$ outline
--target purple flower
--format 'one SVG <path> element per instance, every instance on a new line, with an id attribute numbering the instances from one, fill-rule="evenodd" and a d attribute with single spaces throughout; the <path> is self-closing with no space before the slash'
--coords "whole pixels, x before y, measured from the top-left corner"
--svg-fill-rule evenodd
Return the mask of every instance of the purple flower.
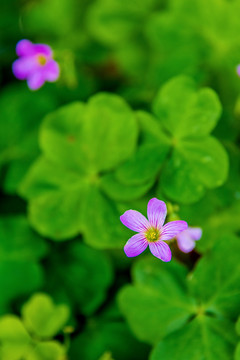
<path id="1" fill-rule="evenodd" d="M 202 229 L 200 228 L 194 227 L 196 228 L 190 227 L 187 228 L 187 229 L 176 236 L 178 246 L 181 251 L 185 253 L 191 252 L 194 249 L 195 245 L 195 241 L 199 240 L 201 238 L 202 234 Z"/>
<path id="2" fill-rule="evenodd" d="M 240 65 L 238 65 L 237 68 L 237 73 L 239 77 L 240 75 Z"/>
<path id="3" fill-rule="evenodd" d="M 128 240 L 124 248 L 125 253 L 129 257 L 133 257 L 138 255 L 146 249 L 148 245 L 152 254 L 158 258 L 166 262 L 171 261 L 171 251 L 168 244 L 163 241 L 169 240 L 177 236 L 182 231 L 187 229 L 187 223 L 181 220 L 169 222 L 163 226 L 167 212 L 166 204 L 156 198 L 152 198 L 148 203 L 147 209 L 148 221 L 140 212 L 133 210 L 126 211 L 120 218 L 121 222 L 127 227 L 132 230 L 138 232 Z"/>
<path id="4" fill-rule="evenodd" d="M 20 80 L 27 80 L 28 87 L 32 90 L 36 90 L 43 86 L 46 81 L 53 82 L 57 80 L 59 76 L 59 66 L 56 61 L 53 60 L 53 54 L 52 50 L 48 45 L 42 44 L 34 44 L 29 41 L 24 39 L 18 42 L 16 46 L 16 52 L 19 57 L 12 65 L 13 74 Z"/>

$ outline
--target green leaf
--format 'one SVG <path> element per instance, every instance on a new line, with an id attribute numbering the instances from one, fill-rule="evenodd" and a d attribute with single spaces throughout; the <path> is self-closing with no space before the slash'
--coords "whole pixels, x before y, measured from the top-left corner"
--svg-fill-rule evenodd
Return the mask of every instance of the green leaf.
<path id="1" fill-rule="evenodd" d="M 112 357 L 111 352 L 104 352 L 103 355 L 98 359 L 101 360 L 114 360 Z"/>
<path id="2" fill-rule="evenodd" d="M 83 151 L 82 134 L 82 129 L 85 113 L 85 105 L 79 102 L 75 102 L 64 106 L 51 113 L 46 116 L 42 124 L 40 134 L 40 146 L 48 160 L 49 160 L 71 171 L 81 175 L 85 171 L 84 162 L 80 153 Z"/>
<path id="3" fill-rule="evenodd" d="M 42 235 L 49 236 L 54 240 L 64 240 L 76 235 L 80 231 L 81 225 L 82 208 L 88 189 L 88 184 L 84 178 L 73 171 L 67 171 L 64 167 L 49 160 L 41 156 L 34 164 L 21 184 L 19 191 L 22 195 L 28 199 L 32 199 L 29 205 L 29 212 L 30 222 Z"/>
<path id="4" fill-rule="evenodd" d="M 199 40 L 199 36 L 193 29 L 189 30 L 188 21 L 188 17 L 184 16 L 178 17 L 169 9 L 165 9 L 168 11 L 161 11 L 153 12 L 149 18 L 145 27 L 143 30 L 150 47 L 151 61 L 147 75 L 148 83 L 157 88 L 159 85 L 175 76 L 182 74 L 192 75 L 198 79 L 202 76 L 202 70 L 199 66 L 199 62 L 202 61 L 202 53 L 201 44 Z M 148 49 L 148 60 L 149 58 L 149 51 Z M 183 17 L 186 21 L 183 22 Z"/>
<path id="5" fill-rule="evenodd" d="M 240 344 L 239 342 L 236 348 L 234 360 L 239 360 L 240 358 Z"/>
<path id="6" fill-rule="evenodd" d="M 222 185 L 226 180 L 228 173 L 228 158 L 227 154 L 225 150 L 218 140 L 213 137 L 208 136 L 202 139 L 193 139 L 190 141 L 185 141 L 182 143 L 182 147 L 179 151 L 183 153 L 186 158 L 191 162 L 192 171 L 196 174 L 203 185 L 209 188 L 214 188 Z"/>
<path id="7" fill-rule="evenodd" d="M 6 312 L 10 304 L 9 302 L 13 300 L 18 296 L 27 294 L 37 289 L 42 284 L 43 276 L 41 268 L 35 261 L 41 258 L 46 254 L 47 248 L 46 243 L 35 233 L 31 229 L 26 219 L 22 216 L 10 217 L 5 217 L 0 219 L 0 236 L 1 240 L 0 247 L 0 285 L 1 289 L 0 308 L 1 313 Z"/>
<path id="8" fill-rule="evenodd" d="M 236 330 L 238 334 L 239 336 L 240 334 L 240 317 L 239 317 L 236 324 Z"/>
<path id="9" fill-rule="evenodd" d="M 78 307 L 81 312 L 87 315 L 92 314 L 102 303 L 106 297 L 106 293 L 113 280 L 113 272 L 112 265 L 106 255 L 102 252 L 91 248 L 81 243 L 76 243 L 70 246 L 69 246 L 67 251 L 61 252 L 58 255 L 55 262 L 53 262 L 48 274 L 49 282 L 49 292 L 53 291 L 55 293 L 60 295 L 64 294 L 66 299 L 71 303 Z"/>
<path id="10" fill-rule="evenodd" d="M 26 360 L 63 360 L 65 355 L 65 349 L 59 342 L 55 341 L 45 341 L 47 342 L 38 343 L 34 346 L 32 350 L 27 354 Z"/>
<path id="11" fill-rule="evenodd" d="M 25 171 L 30 165 L 34 158 L 38 155 L 39 151 L 37 141 L 37 133 L 40 121 L 45 114 L 56 107 L 56 101 L 53 95 L 43 88 L 36 97 L 35 94 L 30 92 L 26 85 L 10 86 L 4 89 L 0 96 L 0 166 L 5 163 L 9 164 L 4 181 L 4 187 L 7 192 L 14 193 L 16 190 L 17 186 L 23 177 Z M 8 105 L 14 103 L 14 107 Z"/>
<path id="12" fill-rule="evenodd" d="M 60 188 L 64 191 L 68 191 L 70 189 L 74 189 L 78 190 L 78 186 L 81 187 L 81 183 L 83 183 L 83 179 L 82 175 L 70 170 L 66 171 L 66 168 L 62 165 L 50 160 L 44 156 L 40 156 L 34 163 L 27 174 L 19 187 L 19 191 L 20 195 L 27 199 L 36 198 L 43 195 L 54 192 L 59 191 Z"/>
<path id="13" fill-rule="evenodd" d="M 112 199 L 118 201 L 125 201 L 134 200 L 139 198 L 147 192 L 152 186 L 154 182 L 154 178 L 145 183 L 138 185 L 133 186 L 129 185 L 125 185 L 118 181 L 114 173 L 110 173 L 105 175 L 101 177 L 100 182 L 100 186 L 103 192 L 107 195 Z"/>
<path id="14" fill-rule="evenodd" d="M 172 262 L 167 264 L 161 262 L 153 258 L 144 258 L 137 262 L 133 270 L 134 285 L 127 285 L 121 290 L 118 296 L 118 301 L 120 308 L 127 320 L 131 328 L 135 335 L 139 340 L 154 344 L 167 334 L 183 326 L 188 321 L 195 310 L 195 306 L 193 300 L 187 296 L 184 282 L 186 274 L 186 269 L 177 263 Z"/>
<path id="15" fill-rule="evenodd" d="M 239 360 L 240 358 L 240 342 L 238 342 L 238 344 L 236 348 L 234 360 Z M 239 336 L 240 334 L 240 317 L 239 317 L 236 324 L 236 331 Z"/>
<path id="16" fill-rule="evenodd" d="M 30 260 L 30 261 L 38 259 L 42 257 L 46 254 L 47 246 L 43 239 L 42 239 L 30 228 L 26 218 L 22 216 L 18 216 L 14 217 L 8 217 L 0 218 L 0 236 L 1 240 L 0 245 L 0 257 L 1 261 L 8 260 L 14 260 L 18 261 L 21 260 L 26 261 Z"/>
<path id="17" fill-rule="evenodd" d="M 98 248 L 122 248 L 124 244 L 129 233 L 127 229 L 123 227 L 120 221 L 120 214 L 116 207 L 116 205 L 96 188 L 92 187 L 88 194 L 85 210 L 83 214 L 83 229 L 84 241 L 91 246 Z"/>
<path id="18" fill-rule="evenodd" d="M 117 0 L 97 0 L 89 9 L 87 18 L 88 28 L 93 36 L 104 44 L 117 47 L 121 44 L 123 44 L 128 41 L 142 29 L 140 25 L 148 14 L 154 7 L 155 0 L 145 0 L 140 3 L 135 0 L 131 2 L 124 0 L 120 2 Z"/>
<path id="19" fill-rule="evenodd" d="M 26 330 L 19 318 L 13 315 L 6 315 L 0 319 L 0 356 L 2 360 L 23 360 L 21 359 L 30 360 L 62 360 L 65 353 L 64 347 L 59 343 L 55 341 L 49 341 L 40 343 L 32 339 Z"/>
<path id="20" fill-rule="evenodd" d="M 204 46 L 207 51 L 205 55 L 208 65 L 213 66 L 219 73 L 223 68 L 226 72 L 226 67 L 236 66 L 237 62 L 239 49 L 238 45 L 239 43 L 239 34 L 240 28 L 237 15 L 240 9 L 239 2 L 237 1 L 232 2 L 224 1 L 219 3 L 217 0 L 206 1 L 208 0 L 200 1 L 199 0 L 195 2 L 194 7 L 191 1 L 181 1 L 173 3 L 177 11 L 179 17 L 183 18 L 188 25 L 188 31 L 198 31 L 201 35 Z M 222 24 L 225 20 L 230 26 L 225 30 Z M 226 82 L 224 82 L 224 87 L 226 87 Z M 214 12 L 215 16 L 211 16 Z"/>
<path id="21" fill-rule="evenodd" d="M 65 240 L 75 236 L 80 232 L 84 233 L 86 241 L 96 247 L 117 247 L 122 246 L 123 242 L 118 214 L 114 208 L 114 204 L 101 194 L 97 188 L 101 186 L 101 178 L 106 170 L 112 170 L 132 155 L 135 149 L 138 132 L 137 123 L 133 113 L 124 100 L 117 96 L 103 93 L 93 96 L 88 104 L 74 103 L 61 108 L 47 116 L 42 126 L 40 136 L 40 142 L 44 155 L 37 160 L 24 179 L 19 189 L 20 194 L 29 199 L 29 220 L 32 226 L 41 234 L 56 240 Z M 103 190 L 114 199 L 118 198 L 121 184 L 114 183 L 109 190 L 107 184 Z M 147 184 L 136 192 L 134 198 L 140 196 L 148 190 L 151 184 Z M 126 198 L 131 195 L 127 189 Z M 106 233 L 106 228 L 112 229 Z M 103 219 L 105 212 L 108 216 Z M 101 118 L 101 126 L 98 125 Z"/>
<path id="22" fill-rule="evenodd" d="M 38 36 L 40 34 L 47 39 L 50 35 L 50 39 L 53 37 L 59 36 L 64 38 L 72 29 L 73 23 L 73 17 L 76 11 L 74 7 L 74 2 L 71 0 L 67 1 L 62 0 L 59 4 L 57 0 L 52 0 L 50 4 L 47 0 L 44 0 L 40 2 L 34 3 L 30 6 L 27 3 L 22 15 L 22 20 L 25 31 L 29 34 L 33 34 Z"/>
<path id="23" fill-rule="evenodd" d="M 205 191 L 205 187 L 212 188 L 222 185 L 226 180 L 228 172 L 228 159 L 226 151 L 216 139 L 212 137 L 204 137 L 181 141 L 175 147 L 171 158 L 163 170 L 161 184 L 164 191 L 168 196 L 174 200 L 186 203 L 190 203 L 199 200 Z"/>
<path id="24" fill-rule="evenodd" d="M 58 334 L 61 329 L 63 328 L 69 317 L 70 313 L 69 308 L 63 304 L 59 305 L 55 305 L 52 300 L 51 297 L 46 294 L 41 293 L 37 293 L 30 298 L 27 303 L 24 304 L 22 308 L 22 316 L 24 324 L 30 333 L 32 333 L 38 337 L 43 338 L 49 338 L 53 337 Z"/>
<path id="25" fill-rule="evenodd" d="M 218 315 L 232 318 L 236 317 L 239 313 L 240 293 L 240 289 L 239 285 L 240 281 L 240 265 L 239 261 L 240 243 L 239 238 L 232 235 L 226 235 L 217 241 L 212 251 L 204 255 L 199 261 L 189 281 L 189 285 L 192 295 L 197 297 L 206 311 L 213 312 Z"/>
<path id="26" fill-rule="evenodd" d="M 64 164 L 65 167 L 78 172 L 90 172 L 90 174 L 105 170 L 109 170 L 125 160 L 131 155 L 135 149 L 137 134 L 137 126 L 136 121 L 131 110 L 125 102 L 119 97 L 115 95 L 101 93 L 96 95 L 90 99 L 87 105 L 79 103 L 74 103 L 61 108 L 57 111 L 47 116 L 42 127 L 40 138 L 40 143 L 43 150 L 48 158 L 59 163 Z"/>
<path id="27" fill-rule="evenodd" d="M 121 97 L 111 94 L 103 93 L 96 95 L 90 99 L 87 106 L 86 117 L 83 124 L 82 135 L 82 141 L 84 141 L 86 161 L 89 161 L 97 171 L 110 170 L 129 158 L 135 150 L 138 132 L 138 128 L 134 114 L 126 103 Z M 86 154 L 86 147 L 88 151 Z"/>
<path id="28" fill-rule="evenodd" d="M 240 224 L 239 224 L 238 220 L 240 216 L 240 205 L 237 200 L 233 205 L 233 206 L 225 208 L 221 211 L 215 211 L 208 217 L 203 220 L 205 222 L 203 226 L 203 237 L 202 241 L 197 244 L 200 251 L 206 252 L 207 249 L 212 249 L 213 245 L 217 243 L 224 233 L 226 236 L 233 235 L 239 232 L 240 228 Z"/>
<path id="29" fill-rule="evenodd" d="M 0 318 L 0 356 L 2 360 L 19 360 L 25 358 L 29 351 L 31 346 L 31 342 L 32 342 L 30 337 L 19 318 L 13 315 L 7 315 Z"/>
<path id="30" fill-rule="evenodd" d="M 150 358 L 152 360 L 157 360 L 161 359 L 168 360 L 180 360 L 184 359 L 199 360 L 213 360 L 217 359 L 222 360 L 227 360 L 232 359 L 234 348 L 236 341 L 236 337 L 233 324 L 225 320 L 213 318 L 202 315 L 200 315 L 184 327 L 181 329 L 169 335 L 160 342 L 153 351 Z"/>
<path id="31" fill-rule="evenodd" d="M 81 201 L 83 200 L 80 195 L 84 195 L 85 186 L 83 185 L 81 189 L 79 186 L 79 191 L 70 190 L 65 192 L 60 190 L 58 191 L 48 193 L 32 200 L 29 205 L 29 221 L 31 224 L 41 235 L 50 237 L 52 240 L 63 241 L 71 238 L 77 235 L 81 228 Z"/>
<path id="32" fill-rule="evenodd" d="M 18 189 L 18 187 L 31 165 L 32 161 L 32 159 L 27 159 L 23 158 L 23 159 L 12 160 L 8 165 L 6 175 L 4 179 L 4 189 L 6 193 L 11 194 L 15 194 Z M 29 153 L 32 154 L 32 149 L 30 149 Z"/>
<path id="33" fill-rule="evenodd" d="M 33 145 L 32 137 L 33 133 L 36 141 L 36 130 L 40 123 L 41 118 L 48 112 L 54 109 L 56 105 L 55 100 L 46 90 L 40 91 L 36 98 L 35 94 L 30 92 L 24 84 L 24 86 L 18 85 L 5 88 L 0 97 L 0 117 L 2 121 L 0 123 L 0 149 L 1 153 L 0 160 L 3 155 L 3 150 L 6 155 L 5 159 L 10 160 L 13 158 L 25 156 L 30 157 L 30 154 L 24 152 L 30 148 L 25 149 L 24 145 L 30 144 Z M 37 153 L 37 144 L 35 141 L 35 147 L 31 149 L 34 154 Z M 9 106 L 10 103 L 14 103 L 14 107 Z M 28 107 L 29 111 L 25 111 Z"/>
<path id="34" fill-rule="evenodd" d="M 2 260 L 0 263 L 0 286 L 1 290 L 0 307 L 0 312 L 6 312 L 12 300 L 19 296 L 26 295 L 38 289 L 42 285 L 43 281 L 43 275 L 42 270 L 38 264 L 32 261 L 28 260 L 23 261 L 9 260 Z"/>
<path id="35" fill-rule="evenodd" d="M 192 203 L 197 201 L 204 195 L 205 191 L 203 184 L 201 182 L 195 175 L 191 168 L 191 163 L 184 156 L 181 152 L 176 149 L 174 149 L 171 157 L 164 167 L 161 175 L 160 182 L 158 188 L 158 193 L 164 192 L 170 199 L 183 203 Z"/>
<path id="36" fill-rule="evenodd" d="M 150 180 L 155 179 L 170 149 L 170 140 L 163 131 L 154 117 L 146 112 L 140 111 L 135 113 L 140 126 L 140 139 L 141 141 L 136 151 L 133 156 L 116 170 L 116 178 L 121 182 L 127 185 L 137 185 L 145 183 Z"/>
<path id="37" fill-rule="evenodd" d="M 189 136 L 201 136 L 208 135 L 216 125 L 221 113 L 221 105 L 216 93 L 212 90 L 208 88 L 204 88 L 197 91 L 194 81 L 190 78 L 184 76 L 180 76 L 171 80 L 164 85 L 158 94 L 153 105 L 154 112 L 159 119 L 163 127 L 171 133 L 177 139 Z"/>
<path id="38" fill-rule="evenodd" d="M 70 349 L 70 357 L 74 359 L 96 360 L 102 355 L 104 351 L 109 351 L 112 355 L 113 359 L 123 359 L 130 360 L 134 359 L 145 360 L 148 354 L 148 347 L 135 339 L 125 323 L 118 321 L 108 321 L 102 322 L 97 319 L 92 319 L 91 322 L 83 332 L 73 340 Z"/>

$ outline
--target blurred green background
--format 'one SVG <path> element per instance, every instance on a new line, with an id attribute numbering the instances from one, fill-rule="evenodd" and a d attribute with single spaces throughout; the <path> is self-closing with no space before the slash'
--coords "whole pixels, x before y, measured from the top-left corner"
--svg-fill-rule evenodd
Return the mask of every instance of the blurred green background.
<path id="1" fill-rule="evenodd" d="M 0 360 L 240 360 L 240 354 L 240 220 L 240 174 L 239 170 L 240 98 L 240 79 L 236 70 L 240 62 L 240 0 L 8 0 L 0 4 L 0 230 Z M 168 207 L 168 221 L 179 218 L 203 229 L 203 236 L 190 254 L 181 253 L 174 241 L 171 245 L 173 260 L 165 264 L 146 251 L 137 258 L 127 258 L 122 247 L 133 233 L 121 224 L 119 217 L 127 209 L 135 209 L 146 215 L 147 203 L 152 196 L 164 200 Z M 61 70 L 59 81 L 47 83 L 38 91 L 29 90 L 25 81 L 16 80 L 12 73 L 12 63 L 17 57 L 15 51 L 16 43 L 22 39 L 50 45 Z"/>

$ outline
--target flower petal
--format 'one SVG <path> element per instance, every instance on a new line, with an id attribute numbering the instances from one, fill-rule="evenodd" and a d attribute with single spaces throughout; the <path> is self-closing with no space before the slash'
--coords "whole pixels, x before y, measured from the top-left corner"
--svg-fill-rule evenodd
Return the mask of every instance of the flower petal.
<path id="1" fill-rule="evenodd" d="M 44 76 L 43 76 L 42 72 L 38 71 L 30 75 L 30 76 L 27 80 L 28 87 L 32 90 L 36 90 L 38 89 L 44 84 L 45 80 Z"/>
<path id="2" fill-rule="evenodd" d="M 169 262 L 170 261 L 172 256 L 170 248 L 168 244 L 163 241 L 159 240 L 160 241 L 153 242 L 149 242 L 149 247 L 152 254 L 156 257 L 160 259 L 165 262 Z"/>
<path id="3" fill-rule="evenodd" d="M 156 198 L 152 198 L 148 203 L 147 211 L 148 219 L 151 225 L 156 228 L 161 228 L 165 220 L 167 214 L 167 210 L 166 205 L 163 201 L 159 200 Z"/>
<path id="4" fill-rule="evenodd" d="M 188 227 L 188 229 L 187 230 L 192 239 L 196 241 L 197 241 L 198 239 L 199 241 L 202 236 L 202 229 L 197 227 L 193 228 L 194 227 Z"/>
<path id="5" fill-rule="evenodd" d="M 160 240 L 169 240 L 173 238 L 179 234 L 181 232 L 187 229 L 188 225 L 185 221 L 179 220 L 175 221 L 172 221 L 164 225 L 161 232 L 160 236 Z"/>
<path id="6" fill-rule="evenodd" d="M 187 253 L 191 252 L 194 248 L 195 246 L 195 242 L 191 236 L 188 230 L 188 229 L 180 233 L 177 237 L 177 243 L 179 248 L 182 252 Z"/>
<path id="7" fill-rule="evenodd" d="M 23 39 L 18 42 L 16 46 L 16 52 L 18 56 L 28 56 L 33 54 L 34 45 L 29 40 Z"/>
<path id="8" fill-rule="evenodd" d="M 15 61 L 14 62 L 12 65 L 12 70 L 15 77 L 21 80 L 25 80 L 32 72 L 38 68 L 38 66 L 34 57 L 29 56 L 31 57 L 23 57 Z"/>
<path id="9" fill-rule="evenodd" d="M 51 60 L 47 62 L 47 63 L 44 67 L 44 75 L 46 80 L 50 82 L 53 82 L 57 80 L 59 76 L 60 70 L 59 71 L 59 66 L 56 61 L 55 61 L 51 59 Z"/>
<path id="10" fill-rule="evenodd" d="M 53 52 L 50 46 L 49 46 L 45 44 L 34 44 L 34 54 L 37 55 L 44 55 L 50 58 L 51 56 L 52 58 Z"/>
<path id="11" fill-rule="evenodd" d="M 130 229 L 134 231 L 141 232 L 146 231 L 150 226 L 150 224 L 146 218 L 140 212 L 133 210 L 129 210 L 124 213 L 124 214 L 120 216 L 120 219 L 123 224 Z"/>
<path id="12" fill-rule="evenodd" d="M 138 256 L 140 254 L 147 248 L 148 244 L 147 240 L 145 238 L 142 234 L 136 234 L 129 239 L 124 247 L 124 251 L 127 256 L 130 257 Z"/>

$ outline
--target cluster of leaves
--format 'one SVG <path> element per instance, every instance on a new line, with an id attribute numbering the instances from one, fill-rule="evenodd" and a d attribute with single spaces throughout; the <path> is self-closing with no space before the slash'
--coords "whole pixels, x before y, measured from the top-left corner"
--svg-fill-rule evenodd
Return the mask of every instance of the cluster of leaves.
<path id="1" fill-rule="evenodd" d="M 198 91 L 190 78 L 178 77 L 168 82 L 160 91 L 153 102 L 153 114 L 141 111 L 133 112 L 119 96 L 103 93 L 93 96 L 86 105 L 75 102 L 57 110 L 46 117 L 40 129 L 40 146 L 43 153 L 34 164 L 20 186 L 20 192 L 29 202 L 29 218 L 31 223 L 39 233 L 57 240 L 64 240 L 81 233 L 88 244 L 100 248 L 121 247 L 126 236 L 119 221 L 118 202 L 134 200 L 144 195 L 157 181 L 161 170 L 161 176 L 157 188 L 157 194 L 162 192 L 172 200 L 185 203 L 191 203 L 202 197 L 206 188 L 213 188 L 222 184 L 226 179 L 228 171 L 228 160 L 226 152 L 218 140 L 208 135 L 215 125 L 221 112 L 221 106 L 217 96 L 211 89 L 205 88 Z"/>
<path id="2" fill-rule="evenodd" d="M 57 341 L 52 339 L 62 330 L 70 315 L 69 308 L 65 305 L 55 305 L 47 294 L 36 293 L 28 302 L 23 305 L 21 312 L 21 318 L 14 315 L 4 315 L 0 320 L 0 339 L 1 343 L 0 350 L 1 359 L 8 359 L 17 360 L 23 358 L 27 360 L 40 360 L 49 359 L 56 360 L 62 358 L 66 352 L 66 348 Z"/>
<path id="3" fill-rule="evenodd" d="M 0 65 L 2 69 L 0 100 L 0 317 L 0 360 L 134 360 L 174 360 L 187 359 L 218 360 L 240 359 L 239 335 L 240 273 L 239 258 L 240 240 L 239 111 L 240 82 L 235 69 L 240 60 L 239 0 L 145 0 L 141 1 L 111 0 L 43 0 L 33 2 L 27 0 L 14 5 L 1 3 Z M 152 196 L 168 202 L 168 220 L 179 218 L 203 229 L 203 235 L 192 254 L 183 254 L 172 243 L 173 259 L 169 264 L 144 254 L 138 259 L 127 259 L 123 251 L 123 246 L 132 233 L 120 223 L 119 216 L 128 209 L 135 209 L 145 214 L 147 202 Z M 50 44 L 61 69 L 60 80 L 54 84 L 47 84 L 37 92 L 30 92 L 26 85 L 14 80 L 11 69 L 16 42 L 23 38 Z"/>
<path id="4" fill-rule="evenodd" d="M 140 339 L 154 345 L 150 359 L 191 359 L 199 359 L 202 355 L 204 359 L 223 359 L 232 358 L 237 341 L 234 320 L 239 312 L 240 293 L 239 289 L 240 273 L 238 258 L 240 249 L 239 239 L 229 236 L 220 238 L 218 242 L 212 250 L 201 258 L 194 270 L 189 274 L 184 266 L 174 262 L 167 264 L 160 263 L 153 258 L 145 258 L 136 263 L 133 269 L 133 278 L 134 284 L 125 286 L 120 292 L 118 298 L 120 306 L 136 336 Z"/>

